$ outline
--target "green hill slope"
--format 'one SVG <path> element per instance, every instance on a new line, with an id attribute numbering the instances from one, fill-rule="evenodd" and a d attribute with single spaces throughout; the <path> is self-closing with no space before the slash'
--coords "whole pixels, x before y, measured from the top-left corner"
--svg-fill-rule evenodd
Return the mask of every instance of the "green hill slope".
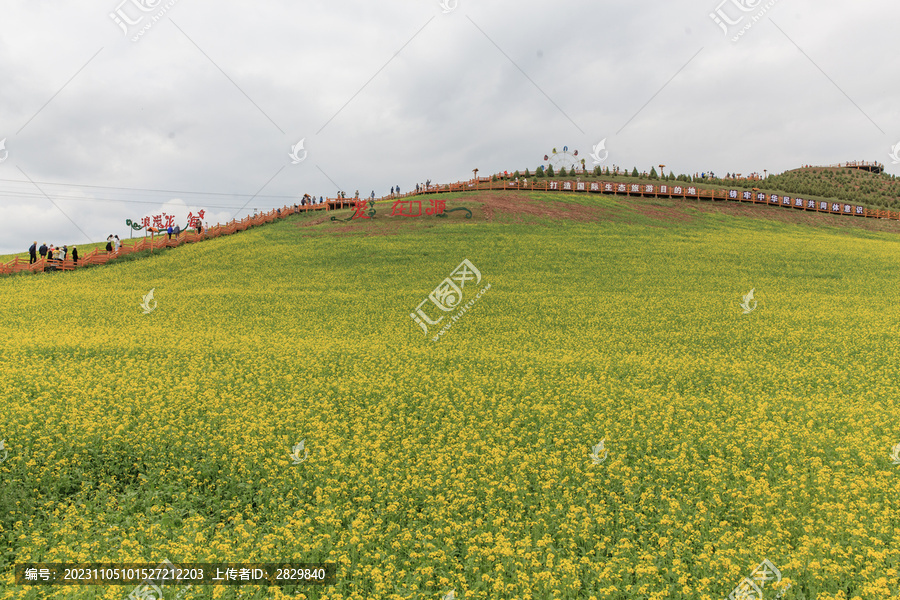
<path id="1" fill-rule="evenodd" d="M 900 208 L 900 181 L 893 175 L 885 173 L 875 174 L 863 170 L 844 168 L 810 167 L 792 170 L 768 177 L 761 187 L 787 193 L 797 194 L 826 199 L 834 199 L 862 204 L 870 207 L 894 209 Z"/>
<path id="2" fill-rule="evenodd" d="M 795 598 L 888 597 L 900 588 L 891 552 L 898 540 L 900 475 L 889 454 L 900 438 L 896 371 L 900 347 L 894 315 L 900 248 L 896 222 L 812 214 L 771 207 L 553 194 L 484 194 L 447 196 L 448 207 L 468 206 L 474 218 L 394 217 L 380 205 L 375 220 L 336 223 L 314 213 L 164 252 L 151 258 L 79 271 L 0 279 L 0 441 L 0 537 L 2 598 L 29 598 L 41 591 L 14 584 L 12 564 L 25 562 L 202 563 L 334 563 L 337 577 L 330 586 L 191 587 L 185 598 L 442 598 L 453 589 L 457 598 L 725 598 L 765 557 L 780 569 Z M 137 584 L 119 587 L 59 586 L 49 591 L 56 598 L 125 597 Z M 436 324 L 424 331 L 410 316 L 419 306 Z M 140 304 L 152 288 L 155 302 L 146 315 Z M 169 584 L 162 590 L 173 597 L 185 586 Z"/>

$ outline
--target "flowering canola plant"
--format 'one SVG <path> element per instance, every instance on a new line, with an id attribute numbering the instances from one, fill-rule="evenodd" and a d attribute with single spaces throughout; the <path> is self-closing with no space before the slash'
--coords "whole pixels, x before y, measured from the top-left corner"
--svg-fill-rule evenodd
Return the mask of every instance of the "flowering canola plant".
<path id="1" fill-rule="evenodd" d="M 183 598 L 438 599 L 722 599 L 765 557 L 780 568 L 789 598 L 839 599 L 900 598 L 900 470 L 890 456 L 899 440 L 896 307 L 898 239 L 699 214 L 691 221 L 648 227 L 638 214 L 603 223 L 482 221 L 474 220 L 389 232 L 376 219 L 338 237 L 303 216 L 125 264 L 70 273 L 0 279 L 0 459 L 0 539 L 0 599 L 35 597 L 31 587 L 14 585 L 14 562 L 334 562 L 338 571 L 334 586 L 191 587 Z M 493 288 L 439 343 L 432 343 L 407 314 L 464 257 L 472 260 Z M 131 587 L 55 586 L 37 590 L 46 598 L 125 598 Z M 752 288 L 759 307 L 743 315 L 740 300 Z M 158 305 L 147 315 L 139 305 L 150 288 Z M 616 199 L 592 198 L 587 203 L 617 210 Z"/>

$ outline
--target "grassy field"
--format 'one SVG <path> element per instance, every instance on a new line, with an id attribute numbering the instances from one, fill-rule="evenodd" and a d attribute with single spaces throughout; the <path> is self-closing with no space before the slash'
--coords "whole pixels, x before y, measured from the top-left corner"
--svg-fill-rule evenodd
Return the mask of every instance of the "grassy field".
<path id="1" fill-rule="evenodd" d="M 0 278 L 0 437 L 8 454 L 0 467 L 0 598 L 126 598 L 135 586 L 15 586 L 11 565 L 26 562 L 336 562 L 336 584 L 328 587 L 165 587 L 166 598 L 436 599 L 454 591 L 456 599 L 724 599 L 766 558 L 784 577 L 764 585 L 764 597 L 809 600 L 900 598 L 900 468 L 889 455 L 900 441 L 897 308 L 900 244 L 897 228 L 880 231 L 845 226 L 850 217 L 798 214 L 803 223 L 747 216 L 795 214 L 786 209 L 746 206 L 710 211 L 695 203 L 588 195 L 486 193 L 449 197 L 448 207 L 472 207 L 475 217 L 402 219 L 379 205 L 376 220 L 333 223 L 314 213 L 125 263 L 67 273 Z M 426 333 L 409 316 L 467 258 L 481 273 L 461 289 L 465 315 L 423 306 L 429 317 L 447 316 Z M 157 308 L 143 315 L 141 299 L 153 288 Z M 739 304 L 752 288 L 758 305 L 746 315 Z M 299 465 L 289 456 L 302 439 Z M 436 342 L 431 339 L 446 323 L 453 324 Z"/>

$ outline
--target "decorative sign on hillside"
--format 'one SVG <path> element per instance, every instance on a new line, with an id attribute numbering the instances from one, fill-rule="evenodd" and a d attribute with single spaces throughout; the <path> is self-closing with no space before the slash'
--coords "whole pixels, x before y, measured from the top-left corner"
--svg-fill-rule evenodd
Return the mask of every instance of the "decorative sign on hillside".
<path id="1" fill-rule="evenodd" d="M 339 219 L 333 216 L 331 217 L 331 221 L 349 221 L 357 219 L 369 219 L 374 218 L 376 212 L 374 208 L 375 202 L 374 200 L 357 200 L 354 202 L 355 206 L 355 212 L 350 218 L 344 219 Z M 369 208 L 365 209 L 367 205 Z"/>
<path id="2" fill-rule="evenodd" d="M 202 221 L 205 217 L 205 210 L 199 210 L 196 216 L 191 212 L 189 212 L 188 217 L 188 228 L 195 228 L 200 225 Z"/>
<path id="3" fill-rule="evenodd" d="M 422 217 L 422 200 L 403 200 L 399 199 L 394 201 L 390 216 L 411 217 Z M 351 221 L 357 219 L 373 219 L 376 213 L 374 200 L 356 200 L 354 214 L 344 220 L 332 216 L 330 221 Z M 430 206 L 426 207 L 425 215 L 447 218 L 449 212 L 463 211 L 467 212 L 466 219 L 472 219 L 472 211 L 464 207 L 452 209 L 445 209 L 446 200 L 429 199 Z"/>
<path id="4" fill-rule="evenodd" d="M 146 216 L 141 219 L 141 226 L 146 228 L 153 227 L 158 229 L 163 228 L 167 228 L 170 226 L 175 227 L 175 216 L 163 213 L 158 215 Z"/>
<path id="5" fill-rule="evenodd" d="M 701 189 L 693 185 L 669 184 L 630 183 L 595 181 L 596 182 L 550 180 L 545 184 L 548 191 L 570 191 L 647 196 L 660 197 L 658 196 L 716 200 L 726 200 L 785 207 L 803 210 L 849 215 L 862 217 L 875 216 L 889 219 L 889 211 L 879 211 L 861 206 L 829 201 L 805 199 L 798 197 L 784 196 L 757 191 L 729 189 L 725 190 Z M 533 183 L 531 189 L 536 189 Z"/>
<path id="6" fill-rule="evenodd" d="M 391 216 L 416 217 L 422 216 L 422 200 L 397 200 L 393 203 Z M 466 208 L 446 209 L 446 200 L 429 199 L 430 206 L 426 208 L 426 215 L 446 218 L 448 212 L 463 211 L 467 212 L 466 218 L 471 219 L 472 215 L 471 211 Z"/>
<path id="7" fill-rule="evenodd" d="M 135 229 L 146 228 L 165 229 L 176 226 L 175 216 L 164 213 L 143 217 L 138 225 L 126 222 Z M 191 211 L 187 218 L 188 222 L 186 228 L 196 228 L 205 216 L 205 210 L 199 210 L 196 216 Z"/>

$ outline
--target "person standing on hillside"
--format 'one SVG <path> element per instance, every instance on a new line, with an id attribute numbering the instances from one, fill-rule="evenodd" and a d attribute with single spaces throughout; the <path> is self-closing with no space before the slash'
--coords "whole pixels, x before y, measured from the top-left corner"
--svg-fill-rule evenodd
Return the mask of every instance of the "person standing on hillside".
<path id="1" fill-rule="evenodd" d="M 118 255 L 122 247 L 122 243 L 118 236 L 116 234 L 115 239 L 115 244 L 116 254 Z"/>
<path id="2" fill-rule="evenodd" d="M 48 248 L 45 241 L 41 246 L 39 250 L 39 254 L 40 254 L 42 260 L 46 257 L 48 250 Z"/>
<path id="3" fill-rule="evenodd" d="M 29 248 L 29 254 L 30 260 L 29 264 L 35 263 L 37 259 L 37 245 L 35 240 Z"/>
<path id="4" fill-rule="evenodd" d="M 68 249 L 67 245 L 64 245 L 61 252 L 60 257 L 61 260 L 64 261 L 67 259 L 68 251 Z"/>
<path id="5" fill-rule="evenodd" d="M 113 248 L 113 244 L 112 243 L 113 239 L 113 235 L 111 234 L 107 237 L 106 252 L 108 253 L 112 252 Z"/>
<path id="6" fill-rule="evenodd" d="M 174 230 L 172 226 L 170 224 L 167 229 L 168 239 L 171 239 Z"/>
<path id="7" fill-rule="evenodd" d="M 78 255 L 77 248 L 73 246 L 72 251 L 72 257 L 75 265 L 77 265 L 78 261 Z"/>
<path id="8" fill-rule="evenodd" d="M 176 225 L 174 228 L 174 232 L 176 240 L 177 240 L 181 230 L 180 227 L 180 225 Z"/>
<path id="9" fill-rule="evenodd" d="M 399 197 L 400 195 L 400 188 L 398 184 L 396 187 L 397 196 Z"/>

